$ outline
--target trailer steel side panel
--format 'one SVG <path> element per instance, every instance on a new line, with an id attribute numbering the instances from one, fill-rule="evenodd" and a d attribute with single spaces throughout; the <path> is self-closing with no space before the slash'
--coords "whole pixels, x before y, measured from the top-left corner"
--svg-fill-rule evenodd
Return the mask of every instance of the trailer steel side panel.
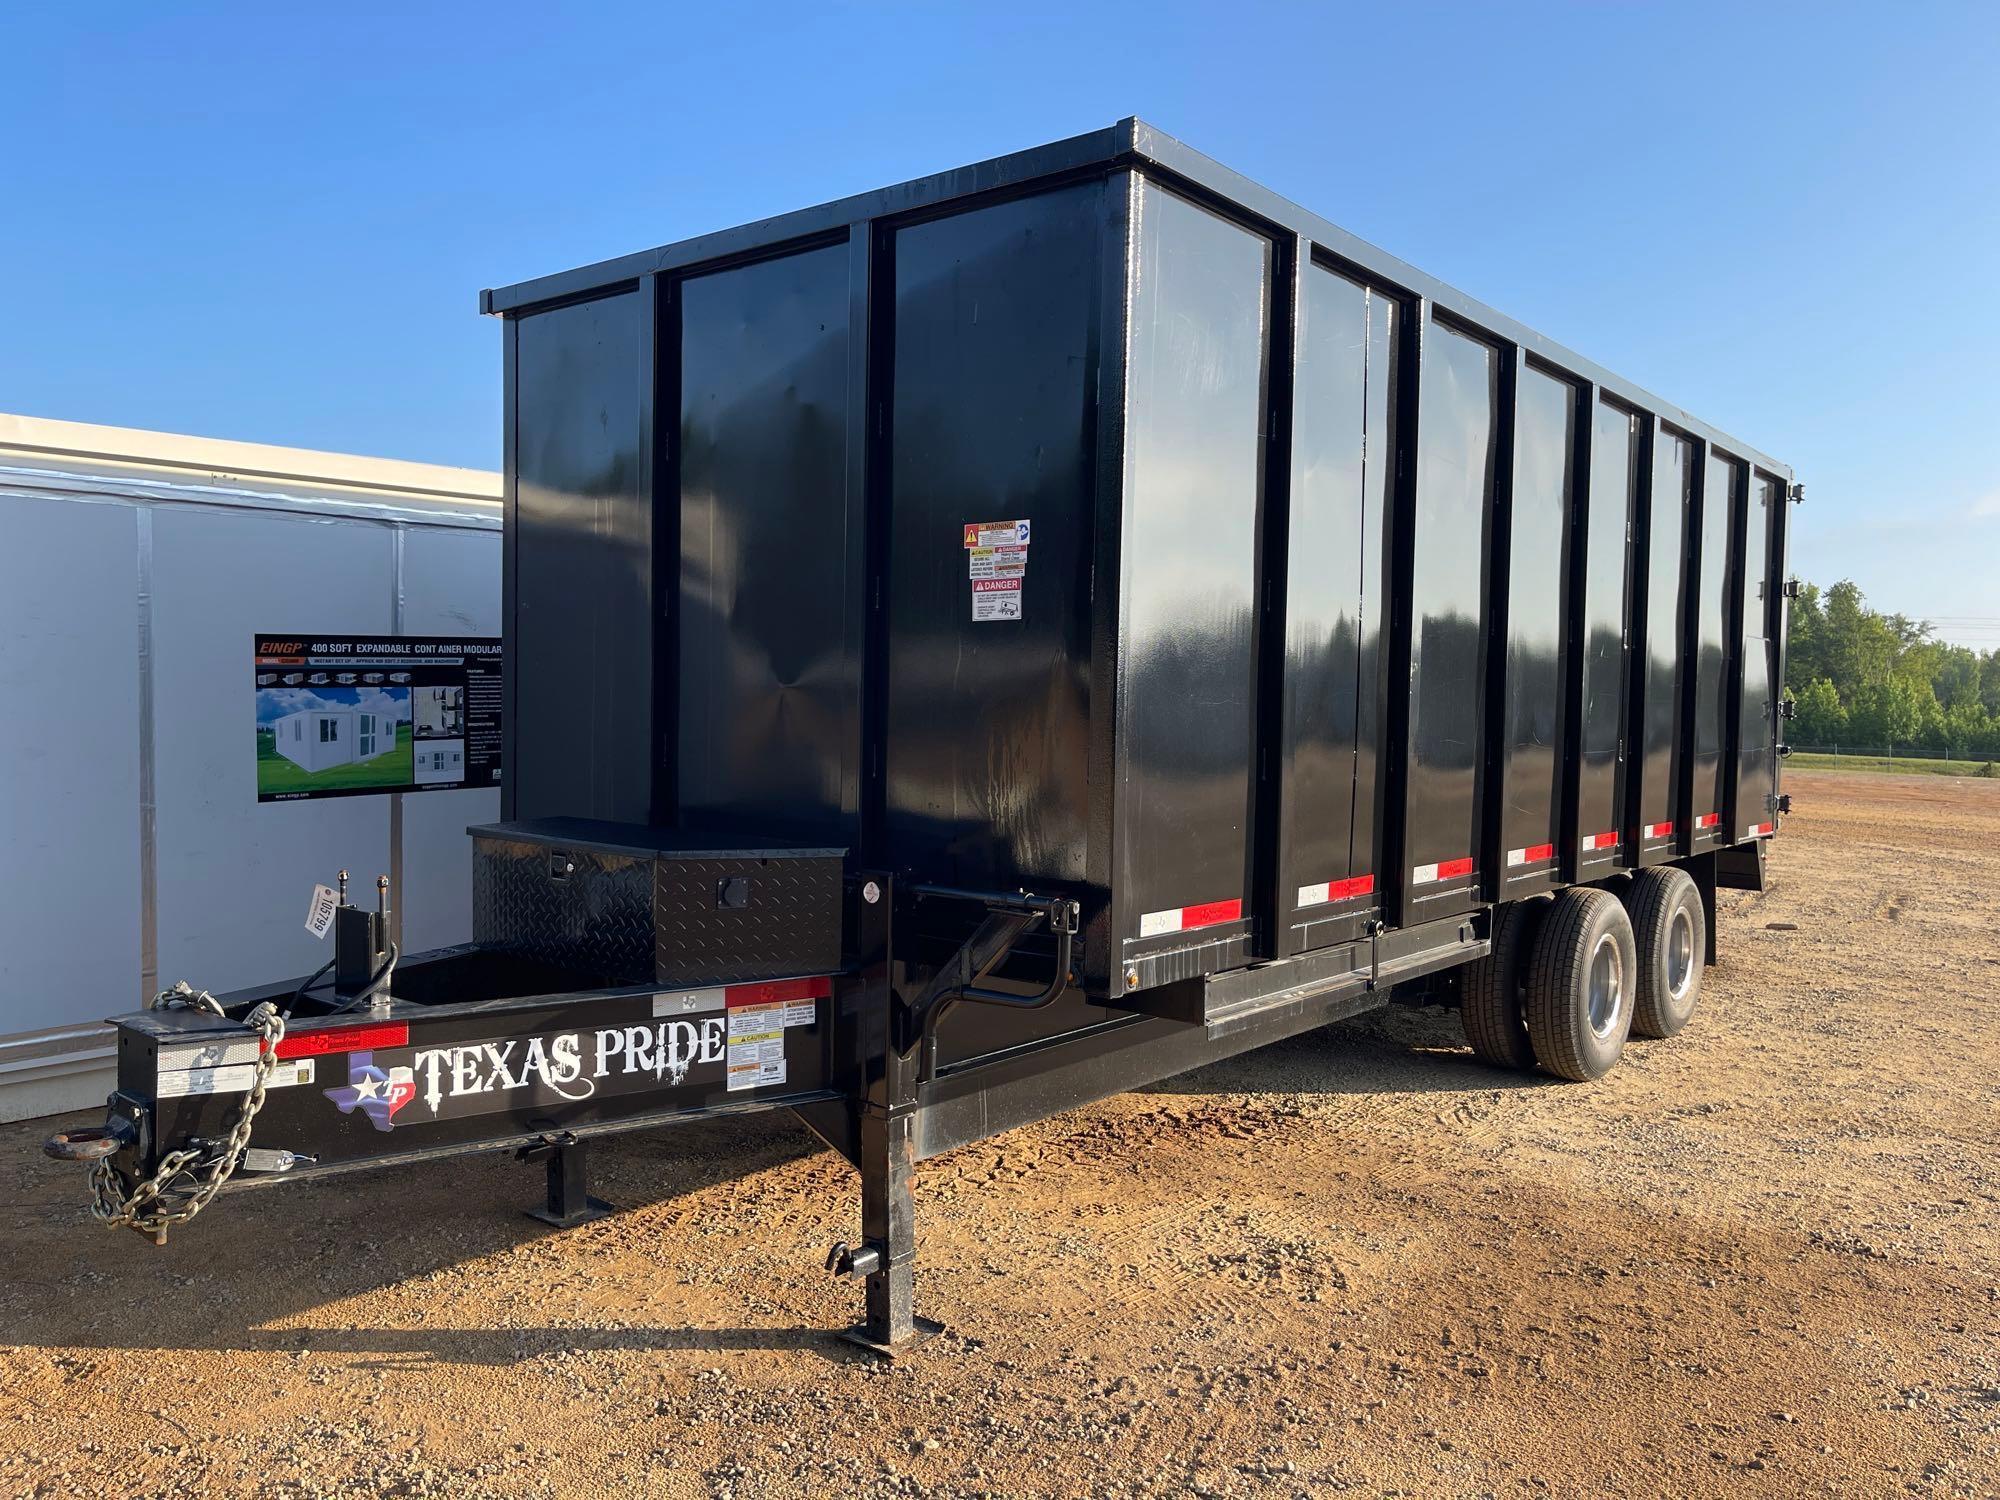
<path id="1" fill-rule="evenodd" d="M 1732 842 L 1769 820 L 1776 789 L 1775 760 L 1779 679 L 1777 661 L 1778 618 L 1784 607 L 1780 580 L 1773 571 L 1774 537 L 1785 498 L 1783 482 L 1760 471 L 1752 477 L 1744 533 L 1743 587 L 1740 602 L 1742 636 L 1736 784 L 1729 802 L 1728 832 Z"/>
<path id="2" fill-rule="evenodd" d="M 1297 340 L 1283 663 L 1278 910 L 1288 913 L 1276 949 L 1283 956 L 1355 937 L 1381 911 L 1383 884 L 1379 768 L 1383 751 L 1380 670 L 1389 514 L 1395 466 L 1394 404 L 1402 311 L 1394 298 L 1323 265 L 1313 265 L 1303 274 Z"/>
<path id="3" fill-rule="evenodd" d="M 1515 383 L 1516 417 L 1512 482 L 1507 509 L 1504 648 L 1497 652 L 1499 731 L 1490 742 L 1498 778 L 1493 804 L 1495 828 L 1485 855 L 1496 899 L 1512 899 L 1548 888 L 1558 876 L 1564 825 L 1563 746 L 1566 734 L 1569 597 L 1577 457 L 1578 391 L 1569 383 L 1531 364 L 1521 369 Z"/>
<path id="4" fill-rule="evenodd" d="M 1734 749 L 1731 669 L 1739 653 L 1728 628 L 1737 583 L 1733 519 L 1740 499 L 1741 465 L 1710 447 L 1703 479 L 1699 547 L 1693 564 L 1696 572 L 1691 782 L 1684 850 L 1698 853 L 1733 841 L 1723 824 L 1728 797 L 1729 761 Z"/>
<path id="5" fill-rule="evenodd" d="M 513 701 L 502 731 L 507 743 L 502 807 L 507 817 L 577 816 L 646 823 L 652 811 L 654 766 L 652 608 L 654 495 L 642 486 L 642 432 L 651 428 L 649 298 L 636 290 L 548 312 L 520 323 L 515 358 L 513 459 L 509 474 L 507 526 L 514 557 L 506 584 L 504 646 Z"/>
<path id="6" fill-rule="evenodd" d="M 1658 864 L 1674 857 L 1677 833 L 1684 821 L 1682 776 L 1689 755 L 1684 740 L 1683 698 L 1688 683 L 1685 640 L 1696 476 L 1693 439 L 1656 424 L 1651 436 L 1650 480 L 1646 488 L 1635 575 L 1640 591 L 1635 607 L 1632 754 L 1634 795 L 1625 836 L 1639 865 Z"/>

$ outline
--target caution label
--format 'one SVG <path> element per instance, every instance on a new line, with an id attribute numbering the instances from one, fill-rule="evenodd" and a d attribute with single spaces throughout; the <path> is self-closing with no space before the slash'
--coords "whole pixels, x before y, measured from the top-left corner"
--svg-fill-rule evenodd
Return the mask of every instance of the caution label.
<path id="1" fill-rule="evenodd" d="M 967 553 L 969 576 L 974 580 L 980 579 L 1025 576 L 1029 549 L 1024 546 L 970 548 Z"/>
<path id="2" fill-rule="evenodd" d="M 972 583 L 972 621 L 977 622 L 1016 620 L 1022 618 L 1022 577 L 974 579 Z"/>
<path id="3" fill-rule="evenodd" d="M 726 1072 L 728 1092 L 785 1083 L 786 1065 L 783 1040 L 789 1002 L 775 1001 L 769 1003 L 729 1008 L 728 1017 Z"/>
<path id="4" fill-rule="evenodd" d="M 155 1097 L 161 1099 L 210 1094 L 248 1093 L 254 1085 L 257 1068 L 254 1062 L 160 1072 L 155 1079 Z M 308 1084 L 315 1080 L 315 1064 L 311 1057 L 275 1063 L 267 1082 L 267 1087 L 276 1088 Z"/>

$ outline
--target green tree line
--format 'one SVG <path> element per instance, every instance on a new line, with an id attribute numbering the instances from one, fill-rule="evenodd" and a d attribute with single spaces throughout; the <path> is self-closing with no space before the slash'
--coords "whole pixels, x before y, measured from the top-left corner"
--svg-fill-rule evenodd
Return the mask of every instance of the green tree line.
<path id="1" fill-rule="evenodd" d="M 1788 738 L 1794 745 L 1893 749 L 1938 756 L 2000 758 L 2000 649 L 1984 653 L 1936 640 L 1930 623 L 1870 609 L 1860 588 L 1848 580 L 1824 590 L 1806 584 L 1791 605 L 1787 687 L 1797 706 Z"/>

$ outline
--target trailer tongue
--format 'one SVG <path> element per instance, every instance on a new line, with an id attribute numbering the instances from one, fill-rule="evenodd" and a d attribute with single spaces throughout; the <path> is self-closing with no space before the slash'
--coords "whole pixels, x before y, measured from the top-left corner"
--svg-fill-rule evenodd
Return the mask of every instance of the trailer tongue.
<path id="1" fill-rule="evenodd" d="M 1779 816 L 1789 469 L 1134 121 L 1130 122 L 1031 152 L 484 295 L 506 323 L 505 821 L 474 828 L 474 942 L 434 953 L 397 954 L 385 909 L 333 908 L 334 958 L 320 976 L 212 998 L 186 988 L 118 1021 L 118 1086 L 102 1129 L 52 1138 L 50 1154 L 93 1163 L 97 1216 L 162 1238 L 225 1190 L 485 1149 L 546 1161 L 550 1221 L 591 1218 L 586 1149 L 595 1136 L 725 1114 L 788 1109 L 858 1169 L 860 1232 L 827 1265 L 866 1284 L 858 1341 L 886 1350 L 916 1341 L 912 1180 L 918 1161 L 1017 1125 L 1419 992 L 1459 1004 L 1480 1060 L 1594 1079 L 1633 1035 L 1668 1036 L 1689 1022 L 1714 945 L 1716 888 L 1758 886 Z"/>

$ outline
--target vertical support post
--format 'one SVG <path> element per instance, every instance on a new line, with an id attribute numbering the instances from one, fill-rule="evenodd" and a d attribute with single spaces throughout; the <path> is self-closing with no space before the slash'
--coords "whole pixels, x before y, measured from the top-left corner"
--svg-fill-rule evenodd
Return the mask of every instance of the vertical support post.
<path id="1" fill-rule="evenodd" d="M 837 1245 L 828 1265 L 838 1274 L 865 1279 L 865 1320 L 842 1335 L 848 1341 L 886 1356 L 902 1353 L 942 1330 L 940 1324 L 917 1316 L 914 1309 L 915 1236 L 913 1186 L 918 1154 L 918 1080 L 921 1055 L 914 1038 L 905 1050 L 895 1012 L 903 1003 L 894 984 L 898 969 L 892 950 L 893 883 L 886 873 L 861 876 L 860 899 L 854 909 L 865 1018 L 864 1095 L 859 1111 L 858 1162 L 862 1191 L 862 1242 L 857 1249 Z"/>
<path id="2" fill-rule="evenodd" d="M 1504 811 L 1513 750 L 1507 719 L 1515 470 L 1518 416 L 1517 390 L 1524 357 L 1518 343 L 1491 344 L 1497 355 L 1498 384 L 1493 491 L 1485 513 L 1486 540 L 1482 581 L 1485 608 L 1478 682 L 1482 700 L 1480 718 L 1484 747 L 1477 766 L 1475 859 L 1481 878 L 1480 899 L 1497 902 L 1505 899 L 1506 848 Z"/>
<path id="3" fill-rule="evenodd" d="M 1580 823 L 1581 774 L 1585 728 L 1582 719 L 1584 676 L 1589 648 L 1584 597 L 1588 587 L 1593 448 L 1598 408 L 1598 386 L 1591 381 L 1571 385 L 1574 413 L 1570 507 L 1565 523 L 1563 633 L 1558 655 L 1561 664 L 1559 757 L 1557 882 L 1577 882 L 1581 857 L 1580 840 L 1586 831 Z"/>
<path id="4" fill-rule="evenodd" d="M 402 907 L 407 898 L 405 880 L 405 833 L 403 792 L 389 794 L 389 878 L 396 895 L 396 905 L 390 910 L 388 938 L 400 948 L 404 946 Z M 406 630 L 406 529 L 401 523 L 392 524 L 391 635 L 401 636 Z"/>
<path id="5" fill-rule="evenodd" d="M 1682 536 L 1681 601 L 1676 689 L 1677 705 L 1673 764 L 1678 812 L 1675 816 L 1673 852 L 1683 857 L 1694 854 L 1694 819 L 1699 812 L 1694 795 L 1697 730 L 1701 593 L 1707 571 L 1714 561 L 1704 556 L 1705 509 L 1709 502 L 1706 478 L 1711 444 L 1690 433 L 1687 438 L 1690 456 Z"/>
<path id="6" fill-rule="evenodd" d="M 135 527 L 138 714 L 137 730 L 140 965 L 138 1005 L 149 1005 L 159 990 L 158 931 L 158 884 L 154 618 L 154 518 L 152 505 L 143 503 L 134 507 Z"/>
<path id="7" fill-rule="evenodd" d="M 1283 869 L 1288 815 L 1283 806 L 1285 737 L 1284 687 L 1289 610 L 1288 599 L 1297 350 L 1303 280 L 1311 255 L 1311 242 L 1302 236 L 1279 236 L 1273 242 L 1260 504 L 1256 536 L 1259 598 L 1253 621 L 1252 659 L 1256 673 L 1254 702 L 1252 881 L 1253 944 L 1261 958 L 1281 957 L 1289 947 L 1287 887 L 1296 890 Z"/>
<path id="8" fill-rule="evenodd" d="M 915 1106 L 879 1110 L 871 1101 L 861 1119 L 862 1230 L 865 1243 L 878 1251 L 877 1267 L 867 1275 L 865 1285 L 865 1321 L 857 1331 L 860 1343 L 875 1348 L 896 1350 L 937 1331 L 939 1326 L 917 1318 L 914 1309 L 915 1232 L 914 1228 Z M 913 1059 L 892 1070 L 914 1072 Z"/>
<path id="9" fill-rule="evenodd" d="M 606 1217 L 616 1211 L 613 1206 L 590 1195 L 588 1189 L 588 1142 L 566 1133 L 552 1139 L 545 1161 L 546 1175 L 545 1207 L 527 1211 L 530 1217 L 559 1228 L 571 1228 Z"/>

